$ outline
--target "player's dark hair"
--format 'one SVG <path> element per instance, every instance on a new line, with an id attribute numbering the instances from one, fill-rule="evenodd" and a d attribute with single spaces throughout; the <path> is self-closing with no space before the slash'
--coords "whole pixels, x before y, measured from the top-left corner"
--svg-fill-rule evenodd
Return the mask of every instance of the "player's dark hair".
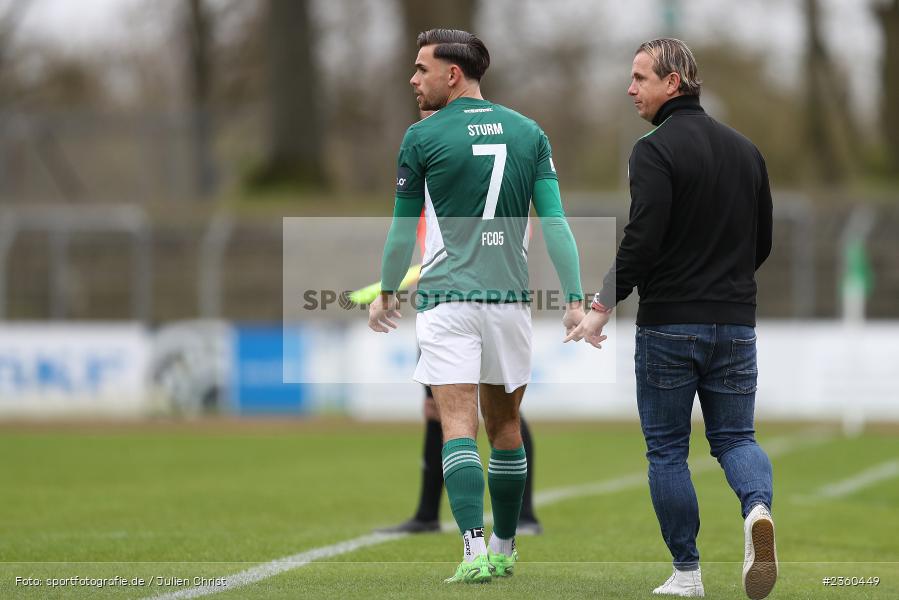
<path id="1" fill-rule="evenodd" d="M 437 45 L 434 49 L 434 57 L 458 65 L 467 78 L 480 81 L 490 64 L 490 56 L 485 44 L 476 36 L 468 32 L 460 30 L 436 28 L 425 31 L 418 35 L 417 42 L 419 48 L 432 45 Z"/>

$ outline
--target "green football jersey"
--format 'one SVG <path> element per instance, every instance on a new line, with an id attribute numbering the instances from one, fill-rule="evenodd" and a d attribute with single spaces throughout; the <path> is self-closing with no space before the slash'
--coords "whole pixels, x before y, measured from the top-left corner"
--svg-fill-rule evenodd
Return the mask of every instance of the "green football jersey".
<path id="1" fill-rule="evenodd" d="M 398 155 L 397 199 L 423 200 L 426 225 L 426 241 L 415 305 L 420 311 L 445 301 L 461 300 L 496 302 L 520 302 L 529 300 L 527 262 L 528 214 L 536 180 L 557 179 L 548 138 L 535 122 L 508 108 L 483 100 L 463 97 L 408 128 Z"/>

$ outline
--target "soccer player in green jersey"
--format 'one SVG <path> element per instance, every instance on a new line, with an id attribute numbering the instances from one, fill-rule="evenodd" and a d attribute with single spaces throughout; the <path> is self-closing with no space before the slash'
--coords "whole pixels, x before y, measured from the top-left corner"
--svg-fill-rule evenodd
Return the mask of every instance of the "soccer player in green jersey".
<path id="1" fill-rule="evenodd" d="M 538 215 L 551 258 L 559 276 L 567 303 L 562 325 L 570 332 L 584 317 L 577 248 L 562 209 L 560 193 L 548 139 L 535 122 L 507 108 L 482 99 L 479 83 L 491 61 L 485 45 L 475 35 L 459 30 L 433 29 L 418 35 L 419 50 L 411 83 L 421 109 L 437 112 L 408 128 L 399 153 L 394 215 L 382 258 L 382 293 L 370 306 L 369 327 L 387 333 L 400 315 L 395 293 L 413 255 L 418 218 L 424 206 L 428 232 L 418 288 L 415 296 L 417 336 L 421 354 L 413 379 L 431 386 L 441 418 L 444 445 L 442 450 L 444 479 L 452 511 L 463 538 L 463 560 L 448 582 L 477 582 L 512 573 L 518 557 L 514 541 L 527 473 L 527 461 L 521 438 L 519 408 L 530 375 L 531 333 L 527 263 L 527 230 L 531 199 Z M 491 448 L 487 481 L 490 493 L 495 526 L 488 546 L 483 535 L 484 474 L 476 443 L 479 403 Z"/>

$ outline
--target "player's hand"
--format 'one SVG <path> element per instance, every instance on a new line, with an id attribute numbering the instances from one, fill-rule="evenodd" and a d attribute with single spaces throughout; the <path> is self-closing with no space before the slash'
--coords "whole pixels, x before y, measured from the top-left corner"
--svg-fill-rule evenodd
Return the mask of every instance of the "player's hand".
<path id="1" fill-rule="evenodd" d="M 563 341 L 565 342 L 585 340 L 596 348 L 601 348 L 601 342 L 606 340 L 608 336 L 602 335 L 602 330 L 609 321 L 611 317 L 611 313 L 607 313 L 594 310 L 590 310 L 577 327 L 574 328 Z"/>
<path id="2" fill-rule="evenodd" d="M 393 294 L 380 293 L 370 305 L 368 326 L 374 331 L 387 333 L 392 329 L 396 329 L 397 325 L 391 319 L 402 317 L 398 309 L 399 303 L 397 297 Z"/>
<path id="3" fill-rule="evenodd" d="M 569 334 L 578 326 L 585 316 L 585 314 L 582 301 L 574 301 L 576 302 L 571 302 L 566 306 L 566 310 L 563 316 L 562 321 L 563 327 L 565 328 L 566 334 Z"/>

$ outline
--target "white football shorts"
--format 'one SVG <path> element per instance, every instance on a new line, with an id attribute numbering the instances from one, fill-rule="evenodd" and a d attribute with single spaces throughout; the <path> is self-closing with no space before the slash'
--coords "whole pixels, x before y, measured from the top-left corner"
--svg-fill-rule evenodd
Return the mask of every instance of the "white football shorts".
<path id="1" fill-rule="evenodd" d="M 531 372 L 532 330 L 529 303 L 516 303 L 451 302 L 438 305 L 432 309 L 418 313 L 416 320 L 416 333 L 421 354 L 412 379 L 426 385 L 480 383 L 504 385 L 507 394 L 530 382 Z"/>

